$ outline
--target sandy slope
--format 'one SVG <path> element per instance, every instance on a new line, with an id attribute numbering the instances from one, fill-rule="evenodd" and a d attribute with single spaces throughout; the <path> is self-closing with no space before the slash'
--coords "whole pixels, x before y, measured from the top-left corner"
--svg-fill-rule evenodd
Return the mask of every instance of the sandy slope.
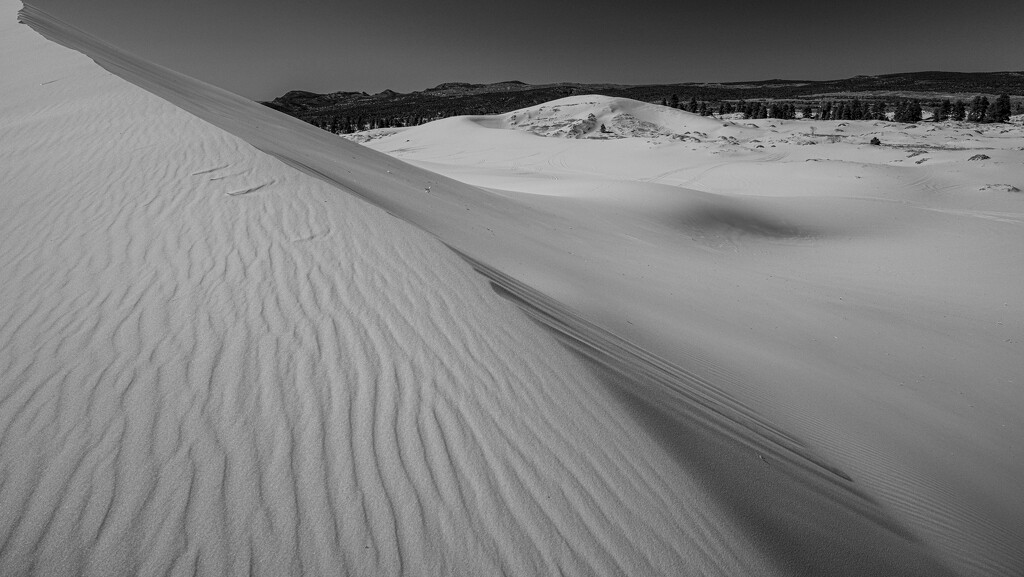
<path id="1" fill-rule="evenodd" d="M 775 423 L 812 443 L 920 534 L 939 545 L 964 572 L 1014 574 L 1024 563 L 1024 467 L 1021 376 L 1024 372 L 1024 313 L 1018 293 L 1024 278 L 1024 196 L 1015 191 L 1024 181 L 1024 128 L 957 124 L 907 126 L 880 122 L 719 121 L 621 99 L 582 95 L 501 116 L 453 118 L 410 129 L 387 130 L 362 136 L 371 147 L 570 219 L 599 230 L 577 248 L 592 267 L 624 272 L 618 300 L 601 314 L 628 318 L 624 333 L 688 367 L 697 358 L 734 372 L 737 382 L 724 386 Z M 608 130 L 581 131 L 579 119 L 595 119 Z M 587 299 L 585 290 L 570 296 L 568 288 L 561 298 Z M 867 144 L 873 135 L 882 138 L 882 147 Z"/>
<path id="2" fill-rule="evenodd" d="M 451 574 L 747 574 L 778 571 L 769 555 L 750 541 L 737 522 L 610 394 L 594 373 L 513 308 L 439 242 L 332 187 L 287 167 L 237 139 L 102 70 L 92 62 L 15 24 L 15 4 L 4 0 L 0 44 L 0 239 L 0 575 Z"/>
<path id="3" fill-rule="evenodd" d="M 495 117 L 452 118 L 420 127 L 369 134 L 368 145 L 418 165 L 506 195 L 599 231 L 575 247 L 591 267 L 624 273 L 617 300 L 598 314 L 628 318 L 623 333 L 687 367 L 700 358 L 713 367 L 727 367 L 738 381 L 722 385 L 779 427 L 805 438 L 918 533 L 934 543 L 965 573 L 1014 575 L 1024 564 L 1024 452 L 1021 448 L 1024 359 L 1024 312 L 1018 292 L 1024 281 L 1024 215 L 1024 129 L 1020 126 L 955 124 L 907 126 L 881 122 L 718 121 L 643 103 L 582 95 Z M 594 119 L 608 130 L 581 131 L 579 119 Z M 587 300 L 587 289 L 570 296 L 568 288 L 561 298 Z M 881 147 L 867 144 L 874 135 L 884 141 Z"/>
<path id="4" fill-rule="evenodd" d="M 946 157 L 949 173 L 894 162 L 910 152 L 842 142 L 808 146 L 801 126 L 731 125 L 627 101 L 570 103 L 529 117 L 453 119 L 380 138 L 369 144 L 421 166 L 411 166 L 112 49 L 30 9 L 25 17 L 36 29 L 249 143 L 417 225 L 453 248 L 530 314 L 569 337 L 568 343 L 619 372 L 594 372 L 512 311 L 437 243 L 260 154 L 245 144 L 121 82 L 19 29 L 3 36 L 12 49 L 32 54 L 5 65 L 5 93 L 21 95 L 3 112 L 6 150 L 16 208 L 2 225 L 14 248 L 4 252 L 4 376 L 1 503 L 11 516 L 0 558 L 12 570 L 154 571 L 198 562 L 204 572 L 301 571 L 584 573 L 1013 574 L 1022 564 L 1020 419 L 1021 319 L 1020 197 L 995 188 L 962 196 L 975 181 L 1010 184 L 1019 160 L 1005 145 L 987 165 Z M 60 69 L 75 73 L 68 92 L 31 73 Z"/>

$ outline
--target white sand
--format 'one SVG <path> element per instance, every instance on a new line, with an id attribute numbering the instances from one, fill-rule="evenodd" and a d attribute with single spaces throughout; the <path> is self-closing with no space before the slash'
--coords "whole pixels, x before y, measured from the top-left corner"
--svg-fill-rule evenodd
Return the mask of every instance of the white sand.
<path id="1" fill-rule="evenodd" d="M 620 333 L 688 369 L 704 363 L 708 378 L 784 430 L 803 438 L 965 574 L 1013 574 L 1024 565 L 1024 422 L 1018 415 L 1024 407 L 1024 195 L 1015 191 L 1024 180 L 1024 129 L 1021 125 L 927 124 L 912 126 L 881 122 L 720 121 L 623 99 L 581 95 L 496 117 L 457 117 L 418 127 L 360 135 L 372 148 L 573 220 L 575 235 L 594 234 L 568 249 L 583 258 L 578 275 L 606 281 L 563 285 L 549 292 L 618 328 Z M 582 134 L 572 129 L 591 116 L 608 130 Z M 877 135 L 884 146 L 868 144 Z M 979 152 L 990 159 L 970 161 Z"/>
<path id="2" fill-rule="evenodd" d="M 1016 574 L 1024 565 L 1024 418 L 1024 301 L 1024 195 L 1015 191 L 1024 179 L 1024 126 L 954 123 L 912 126 L 881 122 L 721 121 L 627 100 L 582 95 L 496 117 L 463 117 L 377 135 L 367 145 L 413 163 L 572 219 L 580 236 L 588 226 L 595 235 L 569 249 L 584 257 L 580 276 L 604 277 L 607 282 L 566 285 L 550 292 L 608 322 L 629 338 L 688 369 L 705 363 L 707 377 L 777 426 L 804 439 L 965 574 Z M 592 114 L 609 133 L 572 134 L 571 127 Z M 618 275 L 622 280 L 611 303 L 599 299 Z M 989 160 L 968 160 L 983 152 Z M 884 146 L 868 144 L 877 135 Z M 732 382 L 718 376 L 726 368 Z"/>
<path id="3" fill-rule="evenodd" d="M 261 574 L 548 574 L 560 569 L 575 574 L 740 573 L 771 571 L 767 562 L 693 478 L 611 396 L 592 372 L 506 302 L 443 245 L 380 211 L 259 153 L 249 145 L 105 72 L 86 58 L 48 42 L 15 20 L 13 2 L 4 2 L 0 39 L 2 212 L 0 226 L 0 575 Z"/>
<path id="4" fill-rule="evenodd" d="M 117 51 L 30 10 L 32 27 L 199 117 L 181 111 L 12 22 L 16 3 L 4 0 L 0 35 L 0 169 L 3 179 L 0 239 L 0 572 L 12 574 L 723 574 L 1007 574 L 1024 566 L 1024 451 L 1019 447 L 1024 310 L 1017 296 L 1024 280 L 1024 196 L 987 185 L 1021 185 L 1020 134 L 852 123 L 840 134 L 862 143 L 876 130 L 887 144 L 988 147 L 989 162 L 967 162 L 974 151 L 928 150 L 928 163 L 904 149 L 848 143 L 804 145 L 810 122 L 731 124 L 632 102 L 579 97 L 523 118 L 458 118 L 393 133 L 368 144 L 421 167 L 417 168 Z M 619 372 L 602 371 L 578 358 L 494 292 L 441 242 L 456 250 L 534 317 L 570 336 L 567 342 Z M 436 236 L 432 238 L 343 193 L 353 193 Z M 619 137 L 593 134 L 590 113 Z"/>

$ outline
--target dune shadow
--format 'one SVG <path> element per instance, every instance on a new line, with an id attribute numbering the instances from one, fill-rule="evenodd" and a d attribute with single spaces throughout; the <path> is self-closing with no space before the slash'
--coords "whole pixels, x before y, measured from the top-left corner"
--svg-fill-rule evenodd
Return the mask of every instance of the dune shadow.
<path id="1" fill-rule="evenodd" d="M 773 240 L 803 239 L 823 236 L 823 231 L 807 226 L 797 226 L 773 215 L 766 214 L 760 211 L 743 207 L 716 203 L 701 206 L 679 212 L 675 216 L 679 224 L 688 230 L 694 230 L 706 233 L 715 233 L 730 236 L 753 236 Z"/>
<path id="2" fill-rule="evenodd" d="M 463 255 L 480 272 L 490 279 L 495 292 L 519 306 L 529 316 L 550 331 L 569 349 L 580 356 L 629 412 L 688 473 L 694 475 L 707 492 L 783 575 L 902 575 L 939 576 L 956 574 L 925 545 L 857 485 L 855 480 L 799 440 L 774 427 L 749 407 L 741 405 L 711 381 L 647 352 L 593 325 L 560 303 Z"/>
<path id="3" fill-rule="evenodd" d="M 878 504 L 857 489 L 856 482 L 822 476 L 791 460 L 761 453 L 756 445 L 694 419 L 690 408 L 629 375 L 617 371 L 592 355 L 582 354 L 585 360 L 630 413 L 685 470 L 703 481 L 702 486 L 783 574 L 849 576 L 880 575 L 908 575 L 931 576 L 954 575 L 954 571 L 943 565 L 929 548 L 887 514 Z"/>

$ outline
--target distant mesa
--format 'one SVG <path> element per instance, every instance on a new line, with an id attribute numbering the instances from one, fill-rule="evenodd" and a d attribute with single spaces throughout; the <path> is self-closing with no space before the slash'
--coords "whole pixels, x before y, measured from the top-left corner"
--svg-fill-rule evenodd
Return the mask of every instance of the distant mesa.
<path id="1" fill-rule="evenodd" d="M 469 83 L 453 82 L 439 84 L 433 88 L 428 90 L 438 91 L 443 90 L 449 90 L 466 88 L 470 88 L 479 85 L 474 85 Z"/>
<path id="2" fill-rule="evenodd" d="M 420 93 L 413 92 L 413 94 L 449 93 L 453 95 L 465 95 L 482 94 L 498 92 L 518 92 L 524 90 L 538 87 L 515 80 L 486 84 L 479 84 L 460 82 L 451 82 L 439 84 L 433 88 L 426 89 Z"/>
<path id="3" fill-rule="evenodd" d="M 293 90 L 288 92 L 280 98 L 287 99 L 310 98 L 315 98 L 321 95 L 306 91 L 297 90 Z"/>

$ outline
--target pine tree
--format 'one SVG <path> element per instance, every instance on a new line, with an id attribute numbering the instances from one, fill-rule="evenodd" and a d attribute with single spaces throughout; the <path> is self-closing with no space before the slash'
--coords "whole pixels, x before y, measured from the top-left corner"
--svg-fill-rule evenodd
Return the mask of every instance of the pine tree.
<path id="1" fill-rule="evenodd" d="M 879 101 L 874 104 L 871 109 L 871 115 L 872 119 L 877 120 L 887 120 L 886 113 L 886 103 L 883 101 Z"/>
<path id="2" fill-rule="evenodd" d="M 910 105 L 909 108 L 911 116 L 911 122 L 920 122 L 923 117 L 923 111 L 920 102 L 916 100 L 913 100 Z"/>
<path id="3" fill-rule="evenodd" d="M 922 117 L 922 109 L 919 101 L 915 100 L 903 100 L 898 103 L 894 117 L 894 121 L 905 123 L 913 123 L 920 122 Z"/>
<path id="4" fill-rule="evenodd" d="M 906 109 L 906 122 L 915 123 L 922 121 L 923 112 L 919 101 L 914 100 L 912 101 L 908 101 Z"/>
<path id="5" fill-rule="evenodd" d="M 692 113 L 697 112 L 698 108 L 698 103 L 696 97 L 697 96 L 691 96 L 690 102 L 688 107 L 687 110 Z"/>
<path id="6" fill-rule="evenodd" d="M 852 120 L 852 108 L 850 104 L 846 102 L 841 105 L 841 113 L 840 120 Z"/>
<path id="7" fill-rule="evenodd" d="M 971 100 L 966 119 L 969 121 L 978 121 L 977 115 L 980 108 L 980 104 L 981 96 L 976 96 Z"/>
<path id="8" fill-rule="evenodd" d="M 680 100 L 677 94 L 672 94 L 671 99 L 671 107 L 674 108 L 678 109 Z"/>
<path id="9" fill-rule="evenodd" d="M 1008 122 L 1011 115 L 1011 103 L 1008 94 L 1004 93 L 997 97 L 993 104 L 989 113 L 991 121 L 1001 123 Z"/>
<path id="10" fill-rule="evenodd" d="M 920 122 L 922 115 L 922 109 L 919 101 L 904 100 L 897 103 L 896 111 L 893 119 L 895 122 L 910 123 Z"/>
<path id="11" fill-rule="evenodd" d="M 948 99 L 944 99 L 941 104 L 936 122 L 941 121 L 948 120 L 951 116 L 953 107 L 951 101 Z"/>
<path id="12" fill-rule="evenodd" d="M 954 104 L 952 113 L 951 118 L 956 121 L 961 121 L 965 120 L 966 116 L 966 106 L 963 101 L 958 99 Z"/>
<path id="13" fill-rule="evenodd" d="M 981 122 L 985 120 L 986 114 L 989 104 L 989 102 L 986 96 L 976 96 L 972 99 L 967 119 L 968 121 L 977 122 Z"/>

